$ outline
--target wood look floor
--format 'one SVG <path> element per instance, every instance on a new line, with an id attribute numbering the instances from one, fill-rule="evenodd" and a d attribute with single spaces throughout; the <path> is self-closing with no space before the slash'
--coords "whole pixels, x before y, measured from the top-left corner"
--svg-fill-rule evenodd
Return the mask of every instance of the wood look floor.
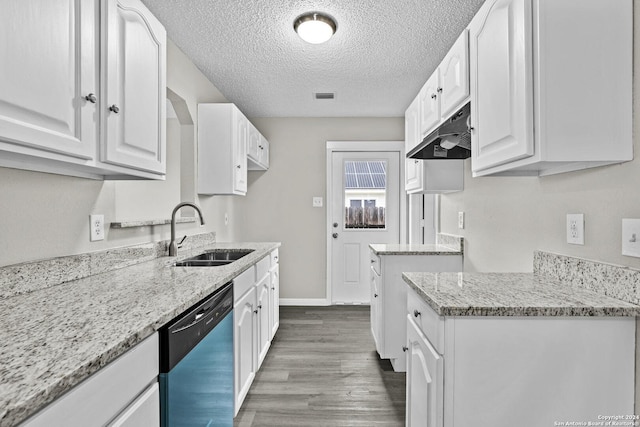
<path id="1" fill-rule="evenodd" d="M 280 307 L 280 326 L 272 345 L 234 422 L 234 427 L 266 426 L 403 426 L 405 417 L 405 374 L 393 372 L 390 363 L 379 359 L 370 333 L 369 306 L 337 306 L 333 307 Z"/>

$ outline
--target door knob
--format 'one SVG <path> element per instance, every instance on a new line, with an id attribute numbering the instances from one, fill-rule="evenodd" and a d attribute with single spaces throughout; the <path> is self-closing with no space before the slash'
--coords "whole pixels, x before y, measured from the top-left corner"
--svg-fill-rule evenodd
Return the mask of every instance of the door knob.
<path id="1" fill-rule="evenodd" d="M 333 225 L 334 228 L 337 228 L 339 224 L 336 222 L 334 222 Z"/>
<path id="2" fill-rule="evenodd" d="M 334 238 L 338 238 L 338 233 L 333 233 L 332 236 Z"/>
<path id="3" fill-rule="evenodd" d="M 97 98 L 95 94 L 93 93 L 89 93 L 88 95 L 84 97 L 85 100 L 94 104 L 97 102 Z"/>
<path id="4" fill-rule="evenodd" d="M 109 110 L 116 114 L 118 114 L 120 110 L 118 106 L 114 104 L 109 107 Z"/>

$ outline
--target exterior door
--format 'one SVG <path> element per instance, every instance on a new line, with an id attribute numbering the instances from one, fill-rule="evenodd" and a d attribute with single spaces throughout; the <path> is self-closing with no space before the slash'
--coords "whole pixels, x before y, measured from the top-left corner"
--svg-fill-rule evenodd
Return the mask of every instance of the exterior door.
<path id="1" fill-rule="evenodd" d="M 346 152 L 334 151 L 331 155 L 331 195 L 329 212 L 331 225 L 329 231 L 331 235 L 331 299 L 334 304 L 370 303 L 369 262 L 369 243 L 398 243 L 400 235 L 400 203 L 399 186 L 400 152 Z"/>

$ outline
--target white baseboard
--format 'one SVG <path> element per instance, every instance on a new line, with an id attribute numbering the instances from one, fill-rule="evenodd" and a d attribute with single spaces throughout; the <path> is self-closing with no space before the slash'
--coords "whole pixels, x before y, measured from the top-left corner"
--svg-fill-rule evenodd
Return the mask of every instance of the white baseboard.
<path id="1" fill-rule="evenodd" d="M 300 299 L 292 298 L 280 298 L 279 303 L 280 306 L 327 306 L 331 305 L 327 299 L 313 298 L 304 298 Z"/>

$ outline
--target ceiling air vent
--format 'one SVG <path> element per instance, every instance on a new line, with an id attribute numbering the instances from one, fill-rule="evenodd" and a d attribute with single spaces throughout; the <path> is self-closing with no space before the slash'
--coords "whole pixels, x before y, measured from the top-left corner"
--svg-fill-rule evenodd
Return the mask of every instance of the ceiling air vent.
<path id="1" fill-rule="evenodd" d="M 335 93 L 329 92 L 316 92 L 318 93 L 314 93 L 314 98 L 318 100 L 331 100 L 335 99 Z"/>

